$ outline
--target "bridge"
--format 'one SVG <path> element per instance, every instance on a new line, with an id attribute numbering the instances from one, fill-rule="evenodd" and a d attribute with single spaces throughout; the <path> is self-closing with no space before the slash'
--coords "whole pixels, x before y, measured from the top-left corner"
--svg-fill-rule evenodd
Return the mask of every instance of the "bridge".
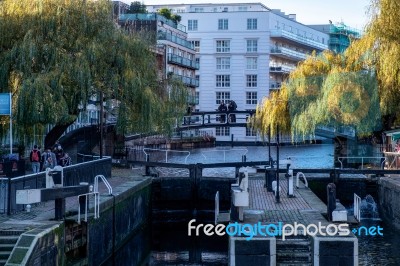
<path id="1" fill-rule="evenodd" d="M 184 116 L 183 123 L 180 125 L 176 124 L 176 130 L 179 132 L 189 130 L 205 128 L 218 127 L 248 127 L 247 119 L 255 114 L 255 110 L 250 110 L 248 111 L 231 111 L 223 112 L 217 111 L 197 112 L 193 112 L 189 115 Z M 319 126 L 315 131 L 315 135 L 331 139 L 338 137 L 346 139 L 350 139 L 355 140 L 356 136 L 354 129 L 350 127 L 342 127 L 336 128 L 328 126 Z"/>

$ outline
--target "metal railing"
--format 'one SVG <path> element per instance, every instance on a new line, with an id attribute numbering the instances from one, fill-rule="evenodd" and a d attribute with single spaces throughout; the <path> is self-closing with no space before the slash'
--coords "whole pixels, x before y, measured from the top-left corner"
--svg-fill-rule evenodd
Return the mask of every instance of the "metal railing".
<path id="1" fill-rule="evenodd" d="M 358 162 L 356 161 L 361 159 L 361 165 L 361 169 L 364 169 L 364 162 L 365 160 L 369 160 L 373 161 L 374 160 L 378 161 L 379 159 L 379 163 L 380 169 L 384 169 L 384 166 L 386 161 L 386 157 L 377 157 L 361 156 L 349 157 L 345 156 L 347 157 L 338 157 L 338 162 L 340 163 L 341 167 L 342 170 L 343 168 L 343 161 L 347 159 L 347 163 L 356 163 L 360 162 L 359 160 Z M 350 160 L 354 160 L 354 162 L 349 162 L 349 158 Z"/>
<path id="2" fill-rule="evenodd" d="M 147 148 L 143 148 L 143 152 L 145 153 L 147 159 L 150 154 L 145 151 L 149 151 L 164 152 L 165 152 L 165 163 L 168 163 L 168 153 L 171 152 L 182 153 L 187 154 L 184 160 L 185 165 L 187 162 L 188 157 L 190 156 L 190 152 L 188 151 L 171 150 L 159 149 Z"/>
<path id="3" fill-rule="evenodd" d="M 361 199 L 358 195 L 354 193 L 354 209 L 353 207 L 354 212 L 354 216 L 357 221 L 360 221 L 361 219 L 361 211 L 360 207 L 361 203 Z"/>
<path id="4" fill-rule="evenodd" d="M 168 62 L 170 62 L 185 66 L 194 69 L 198 70 L 199 68 L 199 63 L 198 63 L 194 60 L 189 59 L 182 56 L 176 55 L 177 54 L 168 53 Z"/>
<path id="5" fill-rule="evenodd" d="M 288 48 L 282 47 L 278 48 L 271 48 L 271 55 L 281 55 L 286 57 L 295 58 L 299 60 L 303 60 L 307 58 L 308 55 L 304 53 L 299 52 Z"/>
<path id="6" fill-rule="evenodd" d="M 46 187 L 46 175 L 45 170 L 36 174 L 32 174 L 16 177 L 8 177 L 0 178 L 0 213 L 4 213 L 11 214 L 24 209 L 24 205 L 16 204 L 16 191 L 24 189 L 38 189 Z M 111 176 L 111 158 L 105 158 L 88 162 L 80 163 L 69 166 L 63 167 L 64 183 L 65 186 L 70 186 L 79 185 L 81 181 L 89 183 L 92 182 L 91 178 L 99 174 L 103 174 L 106 176 Z"/>
<path id="7" fill-rule="evenodd" d="M 99 218 L 99 196 L 100 198 L 99 192 L 90 192 L 88 193 L 82 194 L 78 196 L 78 203 L 80 203 L 80 199 L 81 197 L 85 197 L 85 208 L 84 221 L 87 222 L 88 211 L 89 205 L 90 196 L 94 195 L 94 217 L 95 219 Z M 78 211 L 78 224 L 82 223 L 81 222 L 81 209 L 79 206 Z"/>
<path id="8" fill-rule="evenodd" d="M 223 154 L 223 162 L 226 162 L 226 154 L 227 152 L 238 151 L 243 151 L 242 157 L 242 159 L 244 155 L 245 157 L 248 151 L 247 149 L 230 149 L 226 150 L 218 149 L 219 150 L 204 151 L 201 153 L 204 158 L 204 160 L 206 160 L 208 159 L 206 155 L 204 154 L 207 153 L 215 153 L 222 152 Z"/>
<path id="9" fill-rule="evenodd" d="M 299 184 L 300 177 L 304 177 L 303 178 L 305 184 L 305 187 L 308 187 L 308 182 L 305 175 L 303 174 L 305 173 L 299 172 L 296 175 L 296 188 L 299 188 L 300 187 Z"/>
<path id="10" fill-rule="evenodd" d="M 296 42 L 304 45 L 308 47 L 311 47 L 316 48 L 320 50 L 326 50 L 328 49 L 328 45 L 308 38 L 282 29 L 278 29 L 274 30 L 271 30 L 270 36 L 273 38 L 275 37 L 280 38 L 285 38 Z"/>
<path id="11" fill-rule="evenodd" d="M 218 222 L 219 212 L 219 191 L 217 191 L 215 195 L 215 226 Z"/>

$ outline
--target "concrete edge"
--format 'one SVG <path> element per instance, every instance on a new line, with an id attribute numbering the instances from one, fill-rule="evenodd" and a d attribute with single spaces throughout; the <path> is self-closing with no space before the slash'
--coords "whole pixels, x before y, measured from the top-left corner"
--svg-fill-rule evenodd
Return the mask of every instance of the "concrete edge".
<path id="1" fill-rule="evenodd" d="M 5 265 L 7 266 L 22 265 L 26 265 L 39 239 L 42 237 L 55 229 L 60 227 L 63 223 L 64 222 L 62 222 L 50 226 L 50 227 L 44 229 L 39 233 L 37 234 L 33 234 L 29 233 L 31 230 L 24 233 L 20 235 L 18 240 L 11 253 Z M 28 249 L 27 253 L 25 255 L 20 264 L 16 264 L 8 262 L 12 256 L 16 248 L 24 249 Z M 34 236 L 34 238 L 31 244 L 28 248 L 26 247 L 18 247 L 18 245 L 22 237 L 23 236 Z M 38 228 L 33 229 L 33 230 L 37 230 Z"/>
<path id="2" fill-rule="evenodd" d="M 355 242 L 353 254 L 354 259 L 353 261 L 353 265 L 358 265 L 358 238 L 353 235 L 349 235 L 351 236 L 333 237 L 325 237 L 327 236 L 322 237 L 318 236 L 313 236 L 313 265 L 320 265 L 319 260 L 319 246 L 320 242 L 324 241 L 325 242 L 335 241 L 346 242 Z"/>
<path id="3" fill-rule="evenodd" d="M 269 240 L 270 246 L 270 253 L 271 261 L 270 266 L 276 266 L 276 260 L 277 256 L 276 249 L 276 238 L 274 237 L 254 237 L 250 240 L 246 240 L 246 238 L 244 237 L 239 237 L 229 236 L 229 245 L 228 249 L 229 253 L 228 256 L 229 266 L 236 266 L 235 261 L 235 244 L 236 240 L 243 241 L 258 241 Z"/>

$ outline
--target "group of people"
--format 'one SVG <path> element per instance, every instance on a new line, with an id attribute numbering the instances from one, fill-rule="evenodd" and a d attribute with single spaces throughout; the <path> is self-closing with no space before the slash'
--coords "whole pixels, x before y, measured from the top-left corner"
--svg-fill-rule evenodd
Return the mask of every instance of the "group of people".
<path id="1" fill-rule="evenodd" d="M 218 108 L 218 111 L 221 112 L 232 112 L 236 110 L 237 109 L 237 105 L 234 100 L 230 100 L 228 106 L 222 100 Z M 234 114 L 229 114 L 229 122 L 236 122 L 236 115 Z M 225 124 L 226 116 L 225 114 L 221 114 L 220 117 L 220 122 Z"/>
<path id="2" fill-rule="evenodd" d="M 67 153 L 65 153 L 62 147 L 58 141 L 52 148 L 47 147 L 42 153 L 36 144 L 30 153 L 30 160 L 32 167 L 33 173 L 37 173 L 48 168 L 53 168 L 58 165 L 62 166 L 62 167 L 66 166 L 71 165 L 71 159 Z"/>

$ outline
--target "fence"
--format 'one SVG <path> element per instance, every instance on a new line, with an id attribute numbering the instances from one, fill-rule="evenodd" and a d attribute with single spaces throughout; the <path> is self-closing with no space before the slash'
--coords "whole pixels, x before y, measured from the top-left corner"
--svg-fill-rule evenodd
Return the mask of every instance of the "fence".
<path id="1" fill-rule="evenodd" d="M 46 176 L 44 171 L 39 173 L 10 178 L 10 177 L 0 178 L 0 213 L 5 213 L 10 214 L 24 209 L 24 205 L 16 205 L 16 191 L 24 189 L 36 189 L 45 188 L 46 184 Z M 95 175 L 103 175 L 107 177 L 111 177 L 111 158 L 107 157 L 102 159 L 94 160 L 64 167 L 63 169 L 64 177 L 64 186 L 72 186 L 79 185 L 80 182 L 84 182 L 93 183 Z"/>

